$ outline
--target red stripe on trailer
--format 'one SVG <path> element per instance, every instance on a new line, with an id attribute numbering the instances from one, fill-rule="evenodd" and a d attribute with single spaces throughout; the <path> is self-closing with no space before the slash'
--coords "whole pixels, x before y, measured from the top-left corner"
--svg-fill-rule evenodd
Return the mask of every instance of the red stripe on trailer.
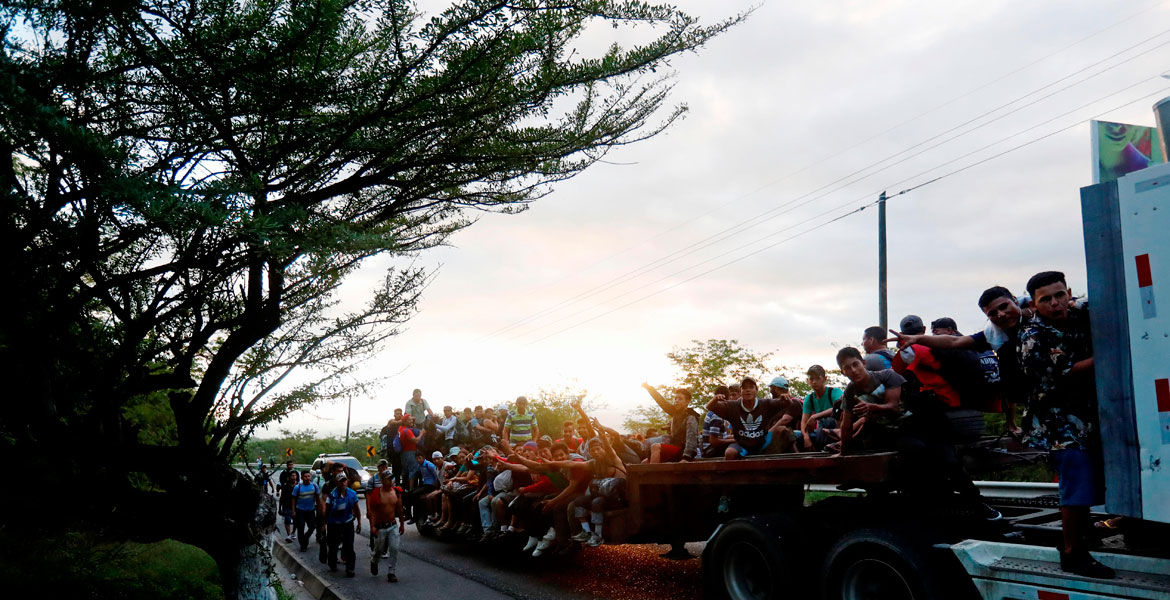
<path id="1" fill-rule="evenodd" d="M 1069 595 L 1067 594 L 1047 591 L 1043 590 L 1038 590 L 1038 600 L 1069 600 Z"/>
<path id="2" fill-rule="evenodd" d="M 1139 289 L 1140 288 L 1148 287 L 1152 285 L 1152 277 L 1149 256 L 1148 254 L 1144 254 L 1136 256 L 1137 276 Z"/>
<path id="3" fill-rule="evenodd" d="M 1170 412 L 1170 379 L 1159 379 L 1155 381 L 1158 412 Z"/>

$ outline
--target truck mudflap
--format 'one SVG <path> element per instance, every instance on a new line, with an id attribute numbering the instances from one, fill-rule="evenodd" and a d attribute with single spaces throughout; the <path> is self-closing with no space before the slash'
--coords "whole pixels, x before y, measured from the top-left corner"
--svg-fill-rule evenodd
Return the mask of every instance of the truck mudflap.
<path id="1" fill-rule="evenodd" d="M 1118 576 L 1113 580 L 1095 579 L 1064 572 L 1060 568 L 1058 551 L 1054 548 L 975 540 L 968 540 L 949 546 L 975 584 L 983 599 L 1072 600 L 1115 598 L 1165 600 L 1170 597 L 1170 559 L 1101 552 L 1093 552 L 1094 558 L 1115 570 Z"/>

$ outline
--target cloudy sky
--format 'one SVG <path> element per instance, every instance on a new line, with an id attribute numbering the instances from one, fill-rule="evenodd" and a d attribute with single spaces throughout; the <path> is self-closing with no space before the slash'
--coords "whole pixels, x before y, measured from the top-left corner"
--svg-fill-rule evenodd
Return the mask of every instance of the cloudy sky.
<path id="1" fill-rule="evenodd" d="M 758 351 L 775 351 L 777 365 L 831 364 L 838 347 L 859 342 L 862 329 L 877 322 L 876 208 L 832 220 L 876 199 L 970 166 L 888 202 L 890 318 L 953 316 L 964 333 L 983 328 L 985 321 L 974 301 L 984 288 L 997 284 L 1021 291 L 1028 276 L 1042 269 L 1064 270 L 1075 292 L 1086 287 L 1078 188 L 1091 183 L 1089 117 L 1152 126 L 1151 104 L 1170 93 L 1170 81 L 1157 77 L 1170 68 L 1170 3 L 1079 1 L 769 1 L 761 3 L 751 18 L 696 53 L 672 61 L 678 77 L 672 102 L 689 105 L 688 117 L 657 138 L 618 150 L 520 215 L 488 215 L 418 262 L 439 271 L 416 318 L 365 367 L 365 374 L 383 378 L 375 395 L 353 401 L 353 429 L 382 424 L 418 387 L 434 407 L 497 404 L 574 380 L 606 407 L 598 416 L 616 426 L 631 407 L 649 402 L 639 383 L 666 383 L 676 376 L 664 354 L 695 339 L 733 338 Z M 345 404 L 320 406 L 291 415 L 280 427 L 341 434 L 345 426 Z M 754 5 L 742 0 L 683 0 L 675 3 L 709 23 Z M 368 293 L 387 261 L 372 265 L 346 288 L 355 300 Z M 985 159 L 1034 140 L 1040 140 L 983 163 Z"/>

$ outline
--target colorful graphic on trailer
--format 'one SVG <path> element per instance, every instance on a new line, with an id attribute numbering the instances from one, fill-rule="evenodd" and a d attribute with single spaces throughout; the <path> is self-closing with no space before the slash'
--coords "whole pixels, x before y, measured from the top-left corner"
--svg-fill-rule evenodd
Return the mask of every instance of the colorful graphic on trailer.
<path id="1" fill-rule="evenodd" d="M 1165 162 L 1159 142 L 1158 133 L 1156 127 L 1150 127 L 1103 121 L 1091 121 L 1093 161 L 1093 183 L 1102 183 L 1115 180 L 1126 174 Z"/>

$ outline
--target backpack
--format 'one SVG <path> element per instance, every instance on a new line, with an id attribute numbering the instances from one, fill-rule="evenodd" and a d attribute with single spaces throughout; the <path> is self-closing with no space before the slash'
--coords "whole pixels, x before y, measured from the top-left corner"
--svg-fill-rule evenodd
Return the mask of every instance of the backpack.
<path id="1" fill-rule="evenodd" d="M 468 434 L 468 430 L 467 423 L 457 417 L 456 421 L 454 438 L 456 442 L 462 445 L 470 441 Z"/>
<path id="2" fill-rule="evenodd" d="M 393 448 L 395 452 L 402 452 L 402 447 L 400 437 L 400 433 L 396 432 L 391 443 Z"/>
<path id="3" fill-rule="evenodd" d="M 942 368 L 941 375 L 958 391 L 963 407 L 986 411 L 1001 394 L 1001 379 L 998 359 L 992 351 L 979 352 L 968 350 L 934 350 Z"/>

